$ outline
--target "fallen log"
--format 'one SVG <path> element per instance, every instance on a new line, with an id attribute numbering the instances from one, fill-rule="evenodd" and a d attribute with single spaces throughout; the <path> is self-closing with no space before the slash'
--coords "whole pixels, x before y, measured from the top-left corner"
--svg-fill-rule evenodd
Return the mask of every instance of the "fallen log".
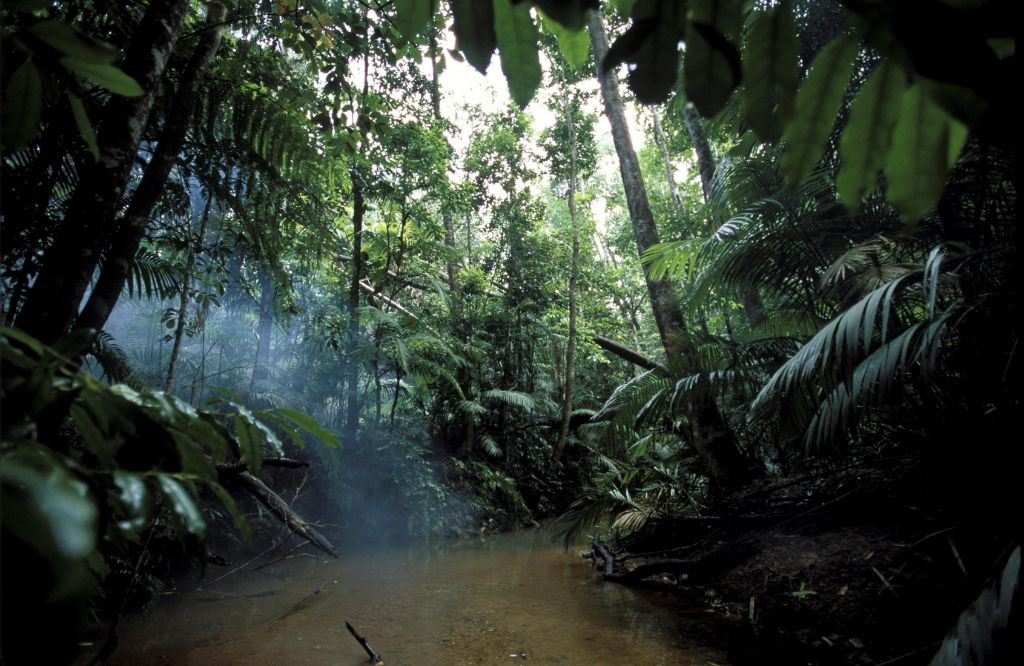
<path id="1" fill-rule="evenodd" d="M 594 336 L 593 342 L 606 351 L 642 368 L 649 370 L 656 370 L 667 372 L 666 367 L 660 363 L 638 352 L 608 338 L 601 336 Z"/>
<path id="2" fill-rule="evenodd" d="M 364 636 L 360 635 L 347 620 L 345 623 L 347 629 L 352 635 L 362 646 L 367 653 L 372 663 L 376 666 L 383 666 L 383 659 L 381 655 L 375 651 Z"/>
<path id="3" fill-rule="evenodd" d="M 610 552 L 596 537 L 592 542 L 592 547 L 595 553 L 595 563 L 597 556 L 604 560 L 605 565 L 604 572 L 604 577 L 607 579 L 614 574 L 614 557 Z"/>
<path id="4" fill-rule="evenodd" d="M 244 489 L 255 497 L 286 525 L 292 532 L 305 539 L 316 547 L 335 558 L 339 556 L 333 544 L 323 536 L 292 509 L 285 501 L 258 478 L 248 472 L 241 472 L 234 476 Z"/>
<path id="5" fill-rule="evenodd" d="M 673 573 L 687 581 L 694 566 L 694 562 L 690 560 L 666 559 L 640 565 L 630 571 L 608 573 L 604 575 L 605 580 L 622 583 L 635 583 L 654 575 L 666 573 Z"/>

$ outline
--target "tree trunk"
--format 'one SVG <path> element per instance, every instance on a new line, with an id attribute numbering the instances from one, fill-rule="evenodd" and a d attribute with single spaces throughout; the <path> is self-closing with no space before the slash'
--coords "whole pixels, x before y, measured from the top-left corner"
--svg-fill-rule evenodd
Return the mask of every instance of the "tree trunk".
<path id="1" fill-rule="evenodd" d="M 620 171 L 639 255 L 659 241 L 636 154 L 631 142 L 615 72 L 598 72 L 606 114 L 611 124 L 613 141 L 619 158 Z M 713 479 L 723 488 L 733 487 L 746 476 L 746 466 L 733 434 L 717 406 L 709 397 L 689 405 L 689 414 L 692 432 L 692 444 L 706 464 Z M 647 274 L 645 279 L 660 337 L 671 368 L 692 370 L 697 367 L 696 353 L 686 342 L 686 328 L 671 283 L 666 280 L 654 280 Z M 589 19 L 590 39 L 596 63 L 601 63 L 607 52 L 607 42 L 601 18 L 597 12 L 592 12 Z"/>
<path id="2" fill-rule="evenodd" d="M 362 188 L 361 176 L 353 170 L 352 178 L 353 212 L 353 249 L 352 272 L 348 297 L 349 318 L 348 323 L 347 389 L 348 393 L 346 433 L 350 443 L 355 441 L 358 429 L 360 403 L 358 387 L 359 375 L 359 364 L 356 358 L 356 353 L 359 341 L 359 316 L 360 294 L 363 268 L 362 249 L 362 236 L 365 207 Z"/>
<path id="3" fill-rule="evenodd" d="M 123 70 L 138 82 L 144 92 L 138 97 L 111 96 L 98 132 L 100 159 L 83 173 L 53 243 L 46 251 L 39 274 L 16 321 L 20 328 L 45 343 L 53 343 L 69 329 L 95 271 L 123 196 L 154 102 L 158 86 L 190 5 L 186 0 L 152 0 L 135 32 L 124 62 Z"/>
<path id="4" fill-rule="evenodd" d="M 257 343 L 256 350 L 249 388 L 251 394 L 258 383 L 266 380 L 269 376 L 269 371 L 273 330 L 273 316 L 275 292 L 273 273 L 268 267 L 262 267 L 260 273 L 260 285 L 259 320 L 257 328 Z"/>
<path id="5" fill-rule="evenodd" d="M 683 109 L 683 119 L 696 155 L 705 202 L 709 201 L 710 189 L 715 171 L 715 162 L 713 153 L 708 142 L 703 120 L 696 108 L 691 102 L 687 102 Z"/>
<path id="6" fill-rule="evenodd" d="M 677 217 L 681 218 L 683 210 L 681 200 L 672 165 L 670 154 L 668 150 L 667 141 L 660 119 L 658 108 L 652 107 L 651 110 L 655 141 L 661 154 L 666 173 L 666 177 L 669 191 L 674 211 Z"/>
<path id="7" fill-rule="evenodd" d="M 570 146 L 570 164 L 569 187 L 567 198 L 572 230 L 572 255 L 569 284 L 569 327 L 565 361 L 565 381 L 562 402 L 562 417 L 554 454 L 554 463 L 557 465 L 563 453 L 568 437 L 575 390 L 575 357 L 577 330 L 577 306 L 576 295 L 580 249 L 578 221 L 576 204 L 577 172 L 577 147 L 574 124 L 574 105 L 570 102 L 566 102 L 566 109 Z"/>
<path id="8" fill-rule="evenodd" d="M 102 329 L 111 314 L 124 287 L 130 264 L 137 252 L 153 210 L 164 191 L 169 174 L 179 157 L 204 75 L 220 44 L 220 28 L 226 12 L 224 5 L 215 2 L 209 5 L 207 13 L 207 26 L 183 73 L 171 107 L 166 117 L 157 148 L 133 197 L 124 218 L 117 227 L 98 280 L 76 323 L 77 328 Z"/>
<path id="9" fill-rule="evenodd" d="M 455 259 L 457 252 L 454 223 L 449 207 L 442 202 L 441 209 L 446 255 L 446 274 L 452 305 L 453 328 L 456 339 L 465 344 L 467 336 L 462 289 L 458 279 L 458 264 Z M 431 52 L 432 78 L 431 97 L 433 114 L 436 121 L 443 121 L 440 105 L 440 88 L 437 65 L 437 53 L 436 34 L 431 34 Z M 473 414 L 465 414 L 466 423 L 464 428 L 462 449 L 467 452 L 471 450 L 475 434 L 472 426 Z M 465 395 L 469 394 L 470 375 L 468 367 L 460 367 L 455 380 Z M 467 235 L 467 247 L 469 242 Z M 469 253 L 467 248 L 467 259 Z"/>
<path id="10" fill-rule="evenodd" d="M 177 322 L 173 344 L 164 386 L 164 390 L 169 392 L 173 389 L 174 378 L 186 323 L 191 276 L 195 261 L 196 254 L 201 251 L 204 240 L 206 228 L 212 205 L 213 197 L 211 192 L 207 198 L 200 222 L 200 227 L 194 245 L 189 238 L 187 258 L 182 280 Z"/>
<path id="11" fill-rule="evenodd" d="M 701 180 L 702 190 L 706 204 L 710 203 L 710 192 L 716 167 L 714 155 L 708 142 L 703 120 L 693 103 L 686 103 L 683 110 L 683 119 L 697 158 Z M 745 318 L 748 324 L 759 321 L 764 315 L 764 309 L 763 304 L 756 290 L 747 289 L 740 296 Z M 708 216 L 713 228 L 718 228 L 717 224 L 709 207 Z"/>

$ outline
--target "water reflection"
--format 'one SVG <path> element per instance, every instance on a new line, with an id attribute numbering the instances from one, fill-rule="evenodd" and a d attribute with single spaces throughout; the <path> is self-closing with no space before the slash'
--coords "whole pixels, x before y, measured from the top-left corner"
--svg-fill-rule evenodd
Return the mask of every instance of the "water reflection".
<path id="1" fill-rule="evenodd" d="M 583 560 L 551 543 L 546 533 L 532 532 L 434 547 L 377 549 L 348 553 L 341 560 L 318 562 L 311 558 L 290 559 L 255 572 L 242 572 L 206 589 L 174 595 L 147 615 L 129 620 L 113 664 L 242 664 L 366 665 L 366 655 L 344 628 L 347 619 L 382 653 L 388 666 L 443 664 L 598 664 L 689 665 L 726 664 L 724 650 L 716 645 L 714 618 L 698 611 L 684 611 L 670 594 L 636 590 L 598 580 Z"/>

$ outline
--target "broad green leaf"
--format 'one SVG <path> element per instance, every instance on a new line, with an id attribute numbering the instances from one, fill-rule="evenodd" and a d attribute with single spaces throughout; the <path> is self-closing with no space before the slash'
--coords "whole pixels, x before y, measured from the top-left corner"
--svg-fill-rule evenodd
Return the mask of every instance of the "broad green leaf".
<path id="1" fill-rule="evenodd" d="M 94 549 L 97 535 L 97 509 L 89 494 L 86 484 L 70 475 L 63 465 L 49 455 L 32 452 L 21 452 L 4 457 L 0 466 L 0 483 L 2 487 L 3 519 L 4 525 L 20 538 L 45 554 L 55 552 L 68 559 L 84 558 Z"/>
<path id="2" fill-rule="evenodd" d="M 71 405 L 69 414 L 77 430 L 81 437 L 84 448 L 97 457 L 102 464 L 111 465 L 122 441 L 120 438 L 112 437 L 100 429 L 88 411 L 80 404 Z"/>
<path id="3" fill-rule="evenodd" d="M 541 70 L 537 40 L 537 28 L 531 15 L 529 5 L 525 3 L 512 4 L 511 0 L 493 0 L 494 15 L 501 66 L 509 86 L 509 90 L 512 98 L 521 109 L 529 103 L 541 82 Z"/>
<path id="4" fill-rule="evenodd" d="M 134 79 L 115 66 L 88 62 L 71 57 L 61 58 L 61 64 L 67 69 L 97 85 L 117 94 L 130 97 L 142 95 L 144 91 Z"/>
<path id="5" fill-rule="evenodd" d="M 329 448 L 340 448 L 340 443 L 335 433 L 322 426 L 320 423 L 308 415 L 300 411 L 288 408 L 278 408 L 276 411 L 290 419 L 301 428 L 313 435 Z"/>
<path id="6" fill-rule="evenodd" d="M 254 472 L 258 470 L 262 464 L 263 456 L 263 440 L 258 436 L 258 432 L 251 428 L 249 422 L 239 414 L 235 416 L 235 436 L 239 446 L 239 451 L 249 471 Z"/>
<path id="7" fill-rule="evenodd" d="M 794 116 L 787 125 L 784 135 L 786 146 L 781 166 L 785 178 L 792 186 L 801 183 L 811 172 L 821 157 L 824 145 L 833 127 L 852 73 L 858 49 L 859 42 L 850 35 L 841 35 L 828 44 L 813 61 L 810 72 L 797 93 Z"/>
<path id="8" fill-rule="evenodd" d="M 206 485 L 218 498 L 227 511 L 236 526 L 246 542 L 250 542 L 252 534 L 250 526 L 238 509 L 233 497 L 218 483 L 212 482 Z"/>
<path id="9" fill-rule="evenodd" d="M 185 473 L 192 474 L 205 480 L 215 480 L 217 472 L 209 457 L 206 456 L 200 445 L 193 441 L 185 434 L 176 430 L 171 432 L 181 461 L 182 469 Z"/>
<path id="10" fill-rule="evenodd" d="M 792 115 L 794 98 L 799 82 L 799 45 L 796 26 L 793 17 L 791 3 L 787 1 L 772 9 L 758 14 L 750 29 L 743 59 L 745 80 L 744 101 L 745 116 L 752 129 L 762 140 L 775 141 L 781 136 L 783 127 Z"/>
<path id="11" fill-rule="evenodd" d="M 453 29 L 457 39 L 457 47 L 465 56 L 469 63 L 481 73 L 485 73 L 497 44 L 494 6 L 488 0 L 451 0 L 454 22 Z"/>
<path id="12" fill-rule="evenodd" d="M 676 86 L 679 43 L 682 39 L 685 25 L 685 6 L 675 0 L 659 0 L 653 4 L 649 2 L 635 7 L 634 26 L 638 31 L 637 38 L 642 39 L 638 47 L 626 59 L 633 64 L 628 76 L 628 85 L 641 103 L 652 104 L 665 102 L 674 91 Z M 616 46 L 621 42 L 617 39 Z"/>
<path id="13" fill-rule="evenodd" d="M 538 7 L 555 21 L 569 30 L 574 31 L 582 30 L 586 22 L 586 13 L 590 5 L 597 4 L 590 0 L 532 0 Z"/>
<path id="14" fill-rule="evenodd" d="M 205 536 L 206 524 L 195 498 L 189 482 L 183 481 L 169 474 L 157 473 L 156 477 L 163 492 L 170 502 L 173 512 L 181 518 L 188 532 L 201 538 Z"/>
<path id="15" fill-rule="evenodd" d="M 882 167 L 892 139 L 892 133 L 899 115 L 901 95 L 906 85 L 906 75 L 901 66 L 890 61 L 885 61 L 876 68 L 851 104 L 849 120 L 840 143 L 841 166 L 836 182 L 839 199 L 850 209 L 857 209 L 863 197 L 876 186 L 878 172 Z"/>
<path id="16" fill-rule="evenodd" d="M 739 84 L 741 76 L 740 54 L 735 44 L 740 31 L 741 20 L 738 0 L 690 0 L 686 28 L 686 54 L 684 60 L 684 78 L 687 97 L 705 117 L 713 116 L 723 108 L 733 89 Z M 661 44 L 661 54 L 665 55 L 668 44 Z"/>
<path id="17" fill-rule="evenodd" d="M 38 71 L 32 60 L 28 59 L 13 73 L 3 93 L 4 100 L 0 133 L 3 150 L 7 152 L 17 150 L 34 138 L 38 131 L 42 104 L 42 82 Z"/>
<path id="18" fill-rule="evenodd" d="M 546 30 L 556 36 L 561 54 L 572 67 L 580 68 L 585 64 L 588 56 L 590 47 L 588 33 L 584 30 L 569 30 L 554 20 L 543 17 L 543 24 Z"/>
<path id="19" fill-rule="evenodd" d="M 81 61 L 98 65 L 110 65 L 117 56 L 117 51 L 113 46 L 85 36 L 66 23 L 56 20 L 46 20 L 29 27 L 28 32 L 48 45 L 66 55 Z"/>
<path id="20" fill-rule="evenodd" d="M 81 99 L 76 95 L 68 92 L 68 100 L 77 126 L 80 134 L 94 160 L 99 161 L 99 150 L 97 140 L 93 128 Z"/>
<path id="21" fill-rule="evenodd" d="M 948 166 L 951 168 L 958 158 L 961 150 L 968 137 L 969 131 L 968 127 L 956 119 L 951 117 L 950 122 L 947 161 Z"/>
<path id="22" fill-rule="evenodd" d="M 428 30 L 433 13 L 434 0 L 396 0 L 396 12 L 395 23 L 403 37 L 410 41 L 414 41 L 417 36 Z"/>
<path id="23" fill-rule="evenodd" d="M 942 108 L 932 101 L 920 84 L 914 84 L 903 94 L 899 114 L 885 166 L 888 182 L 887 197 L 897 208 L 906 221 L 913 222 L 927 214 L 937 202 L 945 185 L 951 151 L 951 130 L 959 141 L 964 133 L 952 129 L 953 120 Z"/>
<path id="24" fill-rule="evenodd" d="M 125 532 L 136 533 L 147 524 L 147 515 L 149 499 L 149 488 L 139 475 L 120 471 L 114 471 L 113 477 L 114 482 L 119 491 L 117 499 L 120 506 L 118 528 Z"/>

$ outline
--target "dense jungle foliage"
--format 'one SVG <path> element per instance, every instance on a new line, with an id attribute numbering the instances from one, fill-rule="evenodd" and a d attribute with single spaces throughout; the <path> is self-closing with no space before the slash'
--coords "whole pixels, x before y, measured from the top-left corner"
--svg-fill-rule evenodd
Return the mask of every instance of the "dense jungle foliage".
<path id="1" fill-rule="evenodd" d="M 894 504 L 917 503 L 934 530 L 967 528 L 978 547 L 970 582 L 951 602 L 960 611 L 1020 538 L 1014 489 L 1020 478 L 1015 430 L 1020 404 L 1015 120 L 1009 115 L 1016 71 L 1013 6 L 1000 0 L 688 0 L 492 0 L 65 1 L 11 0 L 2 7 L 2 468 L 4 658 L 67 660 L 82 629 L 108 623 L 113 639 L 120 614 L 158 598 L 162 579 L 289 528 L 328 552 L 347 540 L 437 538 L 516 528 L 558 515 L 567 546 L 590 532 L 662 538 L 689 519 L 717 518 L 773 482 L 874 461 L 895 461 L 901 476 L 885 476 Z M 468 104 L 469 67 L 504 73 L 510 103 Z"/>

